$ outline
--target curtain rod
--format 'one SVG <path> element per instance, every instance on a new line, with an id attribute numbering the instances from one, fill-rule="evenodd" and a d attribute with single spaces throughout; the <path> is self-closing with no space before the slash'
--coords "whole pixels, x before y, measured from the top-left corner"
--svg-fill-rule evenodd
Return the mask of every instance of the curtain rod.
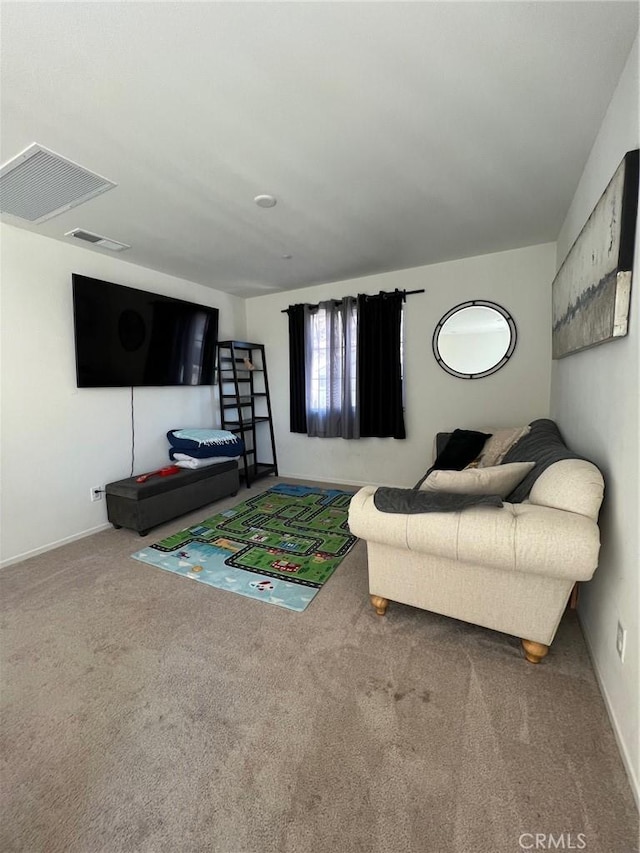
<path id="1" fill-rule="evenodd" d="M 404 291 L 396 289 L 394 291 L 388 292 L 380 291 L 379 294 L 365 294 L 366 297 L 384 296 L 391 295 L 401 294 L 404 301 L 407 296 L 424 293 L 426 289 L 419 289 L 408 291 Z M 344 300 L 329 300 L 327 301 L 332 301 L 339 305 Z M 308 308 L 318 308 L 319 304 L 311 304 Z M 281 313 L 289 313 L 289 308 L 281 310 Z"/>

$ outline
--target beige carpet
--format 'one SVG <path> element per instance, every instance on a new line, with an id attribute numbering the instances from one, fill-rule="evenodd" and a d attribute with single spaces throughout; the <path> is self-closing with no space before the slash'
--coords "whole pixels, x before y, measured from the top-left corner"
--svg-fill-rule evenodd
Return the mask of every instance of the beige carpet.
<path id="1" fill-rule="evenodd" d="M 587 853 L 623 853 L 637 849 L 637 812 L 576 620 L 566 616 L 547 660 L 538 668 L 523 662 L 517 639 L 395 604 L 382 619 L 368 605 L 365 544 L 359 543 L 304 613 L 292 612 L 193 582 L 130 559 L 139 547 L 265 488 L 274 480 L 152 532 L 146 541 L 129 531 L 108 531 L 2 570 L 2 819 L 1 853 L 119 853 L 124 850 L 158 853 L 519 853 L 521 833 L 573 833 L 584 833 Z"/>

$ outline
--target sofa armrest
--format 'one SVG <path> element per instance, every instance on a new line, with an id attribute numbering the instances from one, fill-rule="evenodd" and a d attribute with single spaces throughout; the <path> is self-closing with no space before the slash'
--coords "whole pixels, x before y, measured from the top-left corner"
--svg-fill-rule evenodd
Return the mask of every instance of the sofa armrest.
<path id="1" fill-rule="evenodd" d="M 538 574 L 577 581 L 589 580 L 596 568 L 600 543 L 598 526 L 593 520 L 579 514 L 542 506 L 505 503 L 502 508 L 478 506 L 460 512 L 405 515 L 385 513 L 376 509 L 373 498 L 377 487 L 363 487 L 352 499 L 349 512 L 349 525 L 352 533 L 366 540 L 474 565 L 485 565 L 502 570 Z"/>
<path id="2" fill-rule="evenodd" d="M 581 459 L 565 459 L 552 464 L 539 476 L 533 485 L 528 499 L 530 503 L 581 514 L 597 521 L 604 494 L 604 482 L 602 474 L 593 463 Z"/>

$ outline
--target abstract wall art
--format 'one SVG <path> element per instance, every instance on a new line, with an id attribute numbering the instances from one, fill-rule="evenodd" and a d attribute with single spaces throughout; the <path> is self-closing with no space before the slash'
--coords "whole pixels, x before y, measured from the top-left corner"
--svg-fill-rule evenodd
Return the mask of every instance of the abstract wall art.
<path id="1" fill-rule="evenodd" d="M 638 178 L 639 150 L 634 150 L 626 154 L 558 271 L 552 286 L 553 322 L 552 338 L 553 358 L 558 359 L 582 350 L 627 335 L 638 202 Z"/>

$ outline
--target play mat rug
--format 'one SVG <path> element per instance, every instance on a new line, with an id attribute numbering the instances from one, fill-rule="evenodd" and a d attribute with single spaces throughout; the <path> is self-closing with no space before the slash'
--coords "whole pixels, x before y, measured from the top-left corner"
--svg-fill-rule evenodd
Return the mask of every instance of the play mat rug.
<path id="1" fill-rule="evenodd" d="M 160 541 L 132 555 L 135 559 L 212 586 L 297 611 L 303 611 L 355 543 L 356 538 L 349 533 L 347 521 L 349 503 L 353 493 L 338 490 L 279 484 L 267 491 Z"/>

